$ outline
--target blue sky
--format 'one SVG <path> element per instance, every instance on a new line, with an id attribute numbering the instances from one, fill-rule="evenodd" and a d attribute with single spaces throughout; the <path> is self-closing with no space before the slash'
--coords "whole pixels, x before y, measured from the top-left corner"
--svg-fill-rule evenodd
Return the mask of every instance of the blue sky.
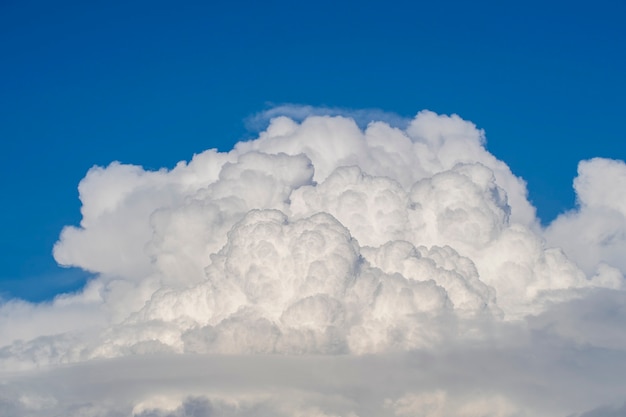
<path id="1" fill-rule="evenodd" d="M 626 138 L 624 132 L 626 53 L 626 5 L 623 1 L 569 2 L 329 2 L 232 2 L 220 1 L 177 3 L 160 1 L 48 2 L 4 0 L 0 6 L 0 176 L 2 192 L 0 290 L 4 296 L 40 300 L 82 284 L 85 274 L 57 268 L 50 252 L 62 227 L 80 221 L 77 184 L 91 166 L 117 160 L 150 168 L 169 167 L 207 148 L 229 149 L 236 141 L 252 136 L 244 119 L 275 104 L 291 103 L 352 109 L 376 108 L 410 117 L 424 108 L 440 113 L 456 113 L 487 131 L 488 149 L 528 182 L 530 197 L 544 223 L 575 204 L 571 184 L 579 160 L 599 156 L 626 160 Z"/>

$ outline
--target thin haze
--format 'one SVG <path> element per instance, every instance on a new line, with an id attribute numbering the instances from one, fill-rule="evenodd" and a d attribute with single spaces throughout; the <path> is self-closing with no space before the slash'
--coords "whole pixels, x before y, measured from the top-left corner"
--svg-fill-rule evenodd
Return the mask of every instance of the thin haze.
<path id="1" fill-rule="evenodd" d="M 8 299 L 0 308 L 0 411 L 12 416 L 174 417 L 241 416 L 377 417 L 386 416 L 469 417 L 619 416 L 625 409 L 626 341 L 622 329 L 626 314 L 626 260 L 626 163 L 600 157 L 580 162 L 574 185 L 579 205 L 544 227 L 540 224 L 523 180 L 486 149 L 485 133 L 463 118 L 424 110 L 407 120 L 382 112 L 319 109 L 303 106 L 282 106 L 251 119 L 255 124 L 267 120 L 269 125 L 252 140 L 239 142 L 229 151 L 206 150 L 170 169 L 152 170 L 117 162 L 91 169 L 79 184 L 82 218 L 78 226 L 65 226 L 53 250 L 57 263 L 89 271 L 93 277 L 83 289 L 40 304 Z"/>

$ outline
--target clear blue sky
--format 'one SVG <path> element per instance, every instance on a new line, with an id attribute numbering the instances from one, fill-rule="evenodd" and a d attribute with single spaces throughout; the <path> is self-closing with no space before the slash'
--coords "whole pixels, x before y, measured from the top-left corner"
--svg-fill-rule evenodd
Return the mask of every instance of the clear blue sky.
<path id="1" fill-rule="evenodd" d="M 378 108 L 408 117 L 425 108 L 442 113 L 456 113 L 487 131 L 488 149 L 527 181 L 530 195 L 544 223 L 575 204 L 571 184 L 579 160 L 596 156 L 626 159 L 624 120 L 626 106 L 626 4 L 623 0 L 506 2 L 500 1 L 390 1 L 242 2 L 217 0 L 201 2 L 127 1 L 94 2 L 5 0 L 0 3 L 0 182 L 2 193 L 0 256 L 0 294 L 40 300 L 82 284 L 85 274 L 56 267 L 50 251 L 62 227 L 80 221 L 77 184 L 93 164 L 106 165 L 114 159 L 151 168 L 168 167 L 212 146 L 227 151 L 234 142 L 251 135 L 242 120 L 272 104 L 290 103 L 349 108 Z"/>

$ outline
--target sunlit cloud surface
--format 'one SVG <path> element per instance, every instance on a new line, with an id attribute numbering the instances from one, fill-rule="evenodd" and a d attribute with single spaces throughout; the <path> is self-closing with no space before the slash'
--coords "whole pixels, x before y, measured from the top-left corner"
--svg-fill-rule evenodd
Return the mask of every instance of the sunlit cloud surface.
<path id="1" fill-rule="evenodd" d="M 81 291 L 39 305 L 11 299 L 0 306 L 0 412 L 13 416 L 321 416 L 424 416 L 428 417 L 615 416 L 625 409 L 626 376 L 626 295 L 624 285 L 626 242 L 626 163 L 599 158 L 581 162 L 574 184 L 579 204 L 543 229 L 528 198 L 525 182 L 486 149 L 485 132 L 462 118 L 421 111 L 410 121 L 382 112 L 281 106 L 251 118 L 250 123 L 268 125 L 255 139 L 237 144 L 231 151 L 206 150 L 170 170 L 146 171 L 142 167 L 117 163 L 91 169 L 79 185 L 82 219 L 79 226 L 66 226 L 53 250 L 57 263 L 90 271 L 94 276 Z"/>

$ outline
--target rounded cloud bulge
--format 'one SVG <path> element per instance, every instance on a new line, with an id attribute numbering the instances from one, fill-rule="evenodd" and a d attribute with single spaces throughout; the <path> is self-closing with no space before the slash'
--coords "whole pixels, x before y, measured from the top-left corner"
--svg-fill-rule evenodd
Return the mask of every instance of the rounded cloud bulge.
<path id="1" fill-rule="evenodd" d="M 91 169 L 79 185 L 82 220 L 78 226 L 66 226 L 53 250 L 57 263 L 90 271 L 94 276 L 81 291 L 37 305 L 9 299 L 0 308 L 0 366 L 12 375 L 0 389 L 0 406 L 20 416 L 41 416 L 52 411 L 69 415 L 199 416 L 232 415 L 371 416 L 386 415 L 549 416 L 595 409 L 617 399 L 612 390 L 599 390 L 599 380 L 579 375 L 564 388 L 557 379 L 566 371 L 550 361 L 559 349 L 583 346 L 590 350 L 576 355 L 582 369 L 598 365 L 597 349 L 611 349 L 619 366 L 626 366 L 625 346 L 601 336 L 566 338 L 579 319 L 590 329 L 589 317 L 566 313 L 582 303 L 590 310 L 604 301 L 619 308 L 623 295 L 625 266 L 618 252 L 626 246 L 625 192 L 618 185 L 626 176 L 623 162 L 599 158 L 582 162 L 574 184 L 580 204 L 544 229 L 538 223 L 523 181 L 486 149 L 485 133 L 463 118 L 422 111 L 401 126 L 374 118 L 365 124 L 347 114 L 326 115 L 311 111 L 309 116 L 295 118 L 275 112 L 263 132 L 225 153 L 207 149 L 170 170 L 148 171 L 138 166 L 116 163 Z M 86 393 L 82 400 L 69 395 L 81 373 L 109 366 L 119 369 L 120 392 Z M 554 383 L 549 392 L 590 393 L 571 403 L 556 403 L 538 397 L 537 386 L 497 374 L 490 359 L 529 381 L 544 377 Z M 133 366 L 163 374 L 139 390 L 133 386 Z M 260 378 L 259 385 L 242 382 L 261 372 L 269 372 L 267 361 L 274 363 L 277 374 Z M 46 389 L 43 382 L 64 374 L 66 389 Z M 194 374 L 193 359 L 210 370 L 206 379 Z M 611 333 L 620 322 L 611 318 L 601 327 Z M 319 367 L 307 383 L 298 376 Z M 384 383 L 375 376 L 381 370 L 392 382 Z M 542 363 L 553 364 L 548 378 Z M 185 374 L 198 383 L 180 382 Z M 171 364 L 178 363 L 184 371 L 177 373 Z M 522 365 L 532 356 L 532 367 Z"/>

